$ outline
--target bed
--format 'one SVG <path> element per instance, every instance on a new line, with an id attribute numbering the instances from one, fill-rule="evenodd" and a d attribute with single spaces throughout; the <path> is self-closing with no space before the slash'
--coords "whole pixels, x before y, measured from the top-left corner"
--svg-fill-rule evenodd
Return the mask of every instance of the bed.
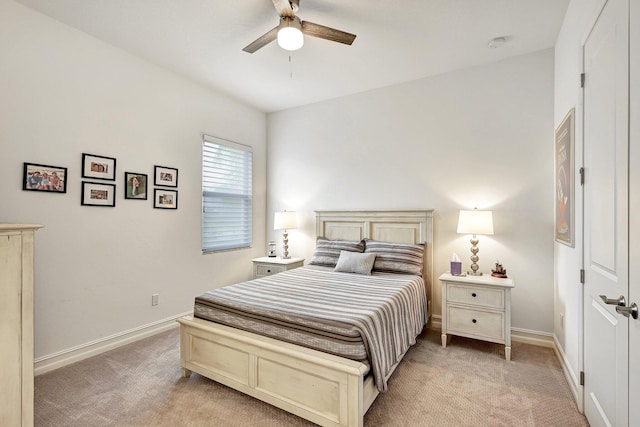
<path id="1" fill-rule="evenodd" d="M 377 360 L 357 360 L 294 344 L 288 340 L 260 335 L 247 328 L 241 329 L 190 316 L 179 319 L 181 330 L 181 364 L 183 377 L 195 372 L 320 425 L 331 426 L 362 426 L 364 415 L 401 359 L 402 354 L 391 359 L 382 379 L 375 379 Z M 316 235 L 327 239 L 355 241 L 367 238 L 377 241 L 408 244 L 425 243 L 421 285 L 425 286 L 425 295 L 432 295 L 433 214 L 432 210 L 414 210 L 388 211 L 316 211 Z M 320 266 L 305 267 L 280 274 L 293 283 L 301 278 L 307 268 L 319 280 L 324 280 L 326 274 Z M 251 281 L 230 288 L 253 286 Z"/>

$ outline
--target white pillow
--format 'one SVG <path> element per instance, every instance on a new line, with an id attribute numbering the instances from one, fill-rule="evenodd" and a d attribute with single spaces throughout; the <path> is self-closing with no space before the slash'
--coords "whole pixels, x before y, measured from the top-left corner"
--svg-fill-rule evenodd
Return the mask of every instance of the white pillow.
<path id="1" fill-rule="evenodd" d="M 376 255 L 375 253 L 358 253 L 343 250 L 341 252 L 334 271 L 338 272 L 351 273 L 370 275 L 375 261 Z"/>

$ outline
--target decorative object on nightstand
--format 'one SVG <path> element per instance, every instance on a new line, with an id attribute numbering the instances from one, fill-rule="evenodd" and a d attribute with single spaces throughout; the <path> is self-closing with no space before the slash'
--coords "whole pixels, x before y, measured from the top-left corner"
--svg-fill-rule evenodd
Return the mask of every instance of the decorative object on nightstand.
<path id="1" fill-rule="evenodd" d="M 444 273 L 439 278 L 442 284 L 442 348 L 447 346 L 448 334 L 462 336 L 492 342 L 505 344 L 505 360 L 511 360 L 511 316 L 510 295 L 511 289 L 515 286 L 512 279 L 492 277 L 488 275 L 482 276 L 454 276 L 448 273 Z"/>
<path id="2" fill-rule="evenodd" d="M 450 271 L 452 275 L 462 275 L 462 263 L 459 257 L 455 252 L 452 257 L 452 259 L 450 263 Z"/>
<path id="3" fill-rule="evenodd" d="M 478 272 L 478 266 L 477 262 L 479 258 L 477 255 L 479 249 L 477 245 L 479 241 L 477 235 L 494 235 L 493 224 L 493 218 L 492 211 L 479 210 L 475 209 L 473 210 L 460 210 L 457 232 L 459 234 L 473 234 L 470 242 L 472 246 L 470 250 L 472 254 L 470 258 L 471 262 L 471 269 L 472 271 L 467 274 L 474 276 L 481 276 L 482 272 Z"/>
<path id="4" fill-rule="evenodd" d="M 288 230 L 297 228 L 297 217 L 296 212 L 292 211 L 284 211 L 280 212 L 275 212 L 274 217 L 274 230 L 283 230 L 283 244 L 284 250 L 283 259 L 289 259 L 288 244 Z"/>
<path id="5" fill-rule="evenodd" d="M 492 271 L 492 272 L 491 276 L 499 278 L 507 278 L 506 270 L 499 261 L 500 260 L 496 260 L 495 269 L 490 270 Z"/>
<path id="6" fill-rule="evenodd" d="M 277 256 L 276 253 L 276 242 L 274 241 L 269 241 L 268 246 L 268 252 L 267 256 L 271 258 L 275 258 Z"/>
<path id="7" fill-rule="evenodd" d="M 254 278 L 258 278 L 267 276 L 303 266 L 304 262 L 304 258 L 288 258 L 288 259 L 268 257 L 262 257 L 260 258 L 252 259 L 254 267 Z"/>

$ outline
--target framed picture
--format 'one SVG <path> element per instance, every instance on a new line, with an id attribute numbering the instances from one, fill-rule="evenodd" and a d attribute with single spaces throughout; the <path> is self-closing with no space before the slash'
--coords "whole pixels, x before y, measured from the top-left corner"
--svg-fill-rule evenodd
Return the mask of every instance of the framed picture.
<path id="1" fill-rule="evenodd" d="M 115 181 L 116 165 L 116 159 L 114 158 L 106 157 L 83 153 L 82 158 L 82 178 L 89 178 Z"/>
<path id="2" fill-rule="evenodd" d="M 116 188 L 115 184 L 106 184 L 82 181 L 81 205 L 90 206 L 113 207 L 115 206 L 115 194 Z"/>
<path id="3" fill-rule="evenodd" d="M 165 209 L 177 209 L 178 205 L 178 190 L 169 190 L 159 189 L 155 188 L 154 191 L 154 208 Z"/>
<path id="4" fill-rule="evenodd" d="M 575 227 L 574 220 L 574 199 L 575 195 L 574 184 L 574 109 L 572 108 L 567 114 L 555 132 L 555 194 L 555 240 L 569 246 L 574 248 L 574 231 Z"/>
<path id="5" fill-rule="evenodd" d="M 67 189 L 67 168 L 63 167 L 38 164 L 24 162 L 23 179 L 23 190 L 32 191 L 41 191 L 57 193 L 66 193 Z"/>
<path id="6" fill-rule="evenodd" d="M 178 187 L 178 169 L 161 166 L 154 166 L 154 185 L 158 186 L 173 187 Z"/>
<path id="7" fill-rule="evenodd" d="M 146 174 L 137 173 L 133 172 L 125 172 L 125 199 L 130 199 L 147 200 L 147 184 L 148 180 Z"/>

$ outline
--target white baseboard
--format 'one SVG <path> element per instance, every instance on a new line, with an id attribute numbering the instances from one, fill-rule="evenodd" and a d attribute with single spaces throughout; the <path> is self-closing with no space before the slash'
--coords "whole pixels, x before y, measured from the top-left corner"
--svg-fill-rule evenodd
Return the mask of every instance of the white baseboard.
<path id="1" fill-rule="evenodd" d="M 139 340 L 171 329 L 180 326 L 175 320 L 184 316 L 194 314 L 190 311 L 167 318 L 103 338 L 86 343 L 75 347 L 37 358 L 34 362 L 34 373 L 36 376 L 62 367 Z"/>
<path id="2" fill-rule="evenodd" d="M 428 324 L 428 327 L 441 330 L 442 325 L 441 320 L 442 322 L 441 315 L 430 315 L 430 320 Z"/>
<path id="3" fill-rule="evenodd" d="M 554 342 L 554 349 L 559 360 L 562 366 L 563 372 L 576 402 L 580 413 L 584 414 L 584 386 L 580 385 L 578 376 L 576 375 L 568 361 L 555 335 L 553 336 Z"/>
<path id="4" fill-rule="evenodd" d="M 529 344 L 551 348 L 555 348 L 555 345 L 552 334 L 538 331 L 524 329 L 518 328 L 511 328 L 511 335 L 512 341 L 520 342 Z"/>

